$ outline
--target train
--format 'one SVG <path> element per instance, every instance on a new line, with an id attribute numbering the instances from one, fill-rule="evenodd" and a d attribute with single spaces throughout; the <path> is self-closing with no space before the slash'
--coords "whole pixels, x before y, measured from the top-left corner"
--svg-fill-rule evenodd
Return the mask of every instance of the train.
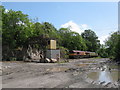
<path id="1" fill-rule="evenodd" d="M 69 53 L 69 58 L 72 59 L 85 58 L 98 57 L 98 54 L 96 52 L 84 51 L 74 50 L 70 50 Z"/>

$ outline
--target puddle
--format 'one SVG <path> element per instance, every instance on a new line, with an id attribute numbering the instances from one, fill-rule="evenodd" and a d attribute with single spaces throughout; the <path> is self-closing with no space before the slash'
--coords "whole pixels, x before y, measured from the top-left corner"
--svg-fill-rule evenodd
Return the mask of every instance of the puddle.
<path id="1" fill-rule="evenodd" d="M 69 69 L 69 68 L 60 67 L 56 67 L 54 68 L 50 68 L 45 71 L 53 72 L 56 72 L 65 71 Z"/>
<path id="2" fill-rule="evenodd" d="M 114 82 L 118 81 L 119 77 L 118 75 L 120 75 L 120 71 L 116 70 L 113 70 L 107 67 L 108 66 L 102 66 L 104 67 L 99 70 L 101 71 L 93 72 L 88 73 L 88 76 L 86 77 L 93 79 L 95 81 L 106 82 L 104 83 Z M 116 69 L 118 69 L 117 66 Z"/>

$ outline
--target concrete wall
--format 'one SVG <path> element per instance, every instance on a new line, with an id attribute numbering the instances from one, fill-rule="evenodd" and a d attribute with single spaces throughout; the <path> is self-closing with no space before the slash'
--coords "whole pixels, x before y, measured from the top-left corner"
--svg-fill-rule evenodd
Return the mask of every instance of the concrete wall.
<path id="1" fill-rule="evenodd" d="M 56 60 L 60 59 L 60 50 L 47 50 L 46 53 L 46 58 L 53 59 L 58 59 Z"/>

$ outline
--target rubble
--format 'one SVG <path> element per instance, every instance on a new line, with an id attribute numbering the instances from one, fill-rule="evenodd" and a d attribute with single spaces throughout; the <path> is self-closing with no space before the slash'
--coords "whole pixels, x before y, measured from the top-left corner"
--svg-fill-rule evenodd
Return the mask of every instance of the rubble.
<path id="1" fill-rule="evenodd" d="M 115 82 L 107 83 L 101 82 L 93 80 L 87 77 L 88 73 L 92 71 L 96 71 L 94 70 L 95 68 L 93 67 L 96 67 L 96 70 L 99 71 L 98 68 L 99 67 L 103 66 L 103 64 L 99 63 L 101 61 L 99 60 L 104 61 L 104 59 L 98 59 L 100 60 L 94 59 L 92 59 L 98 61 L 98 64 L 93 64 L 87 65 L 83 67 L 76 65 L 84 62 L 88 63 L 87 61 L 93 60 L 91 59 L 85 59 L 87 60 L 82 59 L 78 59 L 73 61 L 74 60 L 69 60 L 69 62 L 62 64 L 64 63 L 45 63 L 46 62 L 56 62 L 58 61 L 54 59 L 44 58 L 46 59 L 41 59 L 40 62 L 45 62 L 43 63 L 38 63 L 30 62 L 24 63 L 26 62 L 19 63 L 15 62 L 11 62 L 7 63 L 8 62 L 3 62 L 3 67 L 2 82 L 3 80 L 2 84 L 3 88 L 40 88 L 73 88 L 71 87 L 78 88 L 113 88 L 117 88 L 119 84 L 118 82 L 114 83 Z"/>
<path id="2" fill-rule="evenodd" d="M 51 62 L 55 63 L 56 61 L 57 63 L 57 59 L 53 59 L 52 57 Z"/>

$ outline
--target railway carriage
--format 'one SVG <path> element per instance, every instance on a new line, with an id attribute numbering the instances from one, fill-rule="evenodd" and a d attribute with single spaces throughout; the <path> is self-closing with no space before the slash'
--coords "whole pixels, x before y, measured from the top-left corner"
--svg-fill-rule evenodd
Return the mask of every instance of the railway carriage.
<path id="1" fill-rule="evenodd" d="M 80 58 L 84 58 L 97 57 L 98 55 L 98 54 L 94 52 L 82 51 L 76 50 L 72 50 L 70 51 L 69 52 L 69 58 L 73 59 L 71 58 L 75 59 Z"/>

